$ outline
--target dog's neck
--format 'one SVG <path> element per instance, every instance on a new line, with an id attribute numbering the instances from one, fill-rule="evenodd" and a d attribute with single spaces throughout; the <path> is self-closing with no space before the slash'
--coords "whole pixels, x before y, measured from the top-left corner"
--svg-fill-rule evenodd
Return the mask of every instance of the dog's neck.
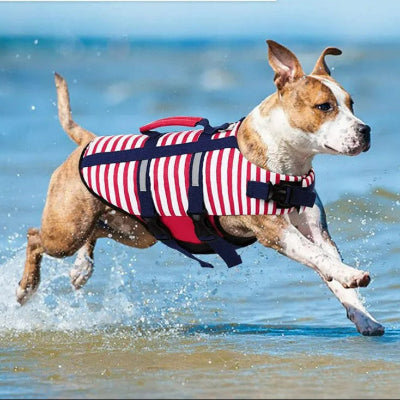
<path id="1" fill-rule="evenodd" d="M 314 154 L 304 149 L 299 148 L 291 139 L 290 133 L 293 129 L 290 125 L 280 102 L 278 93 L 274 93 L 257 106 L 243 121 L 238 132 L 238 141 L 239 147 L 243 155 L 250 161 L 262 168 L 276 172 L 289 175 L 300 175 L 307 174 L 311 168 Z"/>

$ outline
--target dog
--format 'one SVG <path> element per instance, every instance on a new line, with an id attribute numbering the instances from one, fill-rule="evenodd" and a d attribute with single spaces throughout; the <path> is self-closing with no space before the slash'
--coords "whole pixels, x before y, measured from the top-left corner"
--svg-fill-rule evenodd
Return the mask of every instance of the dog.
<path id="1" fill-rule="evenodd" d="M 341 55 L 341 50 L 329 46 L 320 55 L 311 74 L 305 74 L 299 61 L 293 52 L 275 41 L 267 40 L 269 63 L 275 73 L 274 80 L 277 90 L 258 105 L 243 119 L 236 134 L 238 146 L 242 155 L 263 170 L 294 176 L 305 176 L 312 168 L 313 157 L 317 154 L 326 154 L 355 156 L 368 150 L 370 146 L 370 127 L 353 115 L 353 98 L 332 78 L 325 60 L 326 55 Z M 96 135 L 80 126 L 72 119 L 68 88 L 65 80 L 56 73 L 55 78 L 57 91 L 59 120 L 63 128 L 78 146 L 62 164 L 52 174 L 42 217 L 41 229 L 29 228 L 27 236 L 26 262 L 22 278 L 16 290 L 17 301 L 22 305 L 36 292 L 40 281 L 40 265 L 43 254 L 59 258 L 77 254 L 74 265 L 70 272 L 72 285 L 78 290 L 86 283 L 93 271 L 93 254 L 96 241 L 100 238 L 109 237 L 128 246 L 144 249 L 153 245 L 158 241 L 144 220 L 115 209 L 101 200 L 83 184 L 79 169 L 82 154 L 89 143 L 96 139 Z M 223 215 L 217 218 L 220 227 L 232 237 L 257 240 L 261 244 L 305 265 L 317 272 L 346 310 L 347 315 L 361 335 L 383 335 L 385 329 L 365 308 L 356 288 L 368 286 L 370 279 L 369 273 L 344 264 L 336 245 L 329 234 L 323 206 L 318 195 L 313 206 L 304 208 L 300 213 L 298 208 L 281 215 Z"/>

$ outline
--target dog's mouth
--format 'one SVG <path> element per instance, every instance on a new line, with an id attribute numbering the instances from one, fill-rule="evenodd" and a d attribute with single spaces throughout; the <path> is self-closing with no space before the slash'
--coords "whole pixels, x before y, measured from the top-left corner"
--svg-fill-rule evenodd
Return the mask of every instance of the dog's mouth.
<path id="1" fill-rule="evenodd" d="M 330 146 L 326 145 L 323 146 L 328 150 L 328 152 L 331 154 L 339 154 L 353 156 L 360 154 L 361 152 L 365 152 L 368 151 L 370 146 L 369 145 L 356 147 L 357 148 L 349 149 L 348 151 L 344 152 L 345 151 L 340 151 Z"/>
<path id="2" fill-rule="evenodd" d="M 338 154 L 340 153 L 339 151 L 335 149 L 330 146 L 326 145 L 323 146 L 328 150 L 329 150 L 329 152 L 334 154 Z"/>
<path id="3" fill-rule="evenodd" d="M 370 146 L 371 148 L 370 142 L 367 142 L 364 149 L 361 151 L 366 152 L 370 149 Z"/>

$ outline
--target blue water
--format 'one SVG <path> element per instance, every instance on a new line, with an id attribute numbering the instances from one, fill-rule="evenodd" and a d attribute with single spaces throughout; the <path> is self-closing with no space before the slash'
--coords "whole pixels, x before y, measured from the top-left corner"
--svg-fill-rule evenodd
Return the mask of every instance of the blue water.
<path id="1" fill-rule="evenodd" d="M 398 387 L 400 327 L 400 275 L 399 271 L 400 237 L 400 136 L 398 132 L 400 45 L 338 44 L 344 55 L 327 59 L 333 76 L 353 95 L 356 115 L 372 127 L 372 150 L 355 157 L 320 155 L 314 160 L 318 192 L 326 206 L 330 231 L 347 263 L 369 271 L 373 279 L 368 288 L 360 289 L 369 310 L 387 329 L 383 338 L 362 338 L 345 315 L 345 311 L 314 272 L 257 244 L 240 251 L 245 263 L 229 270 L 214 256 L 204 256 L 216 265 L 216 269 L 204 271 L 195 263 L 159 244 L 145 251 L 128 248 L 105 239 L 98 243 L 95 253 L 96 270 L 83 290 L 73 291 L 67 274 L 75 259 L 56 260 L 46 256 L 43 261 L 41 286 L 32 301 L 21 308 L 13 296 L 23 270 L 26 229 L 39 225 L 50 175 L 75 147 L 58 123 L 53 72 L 62 74 L 69 84 L 73 118 L 82 126 L 100 135 L 137 132 L 140 125 L 170 115 L 202 115 L 215 124 L 238 120 L 274 90 L 273 73 L 267 62 L 265 42 L 253 41 L 134 42 L 99 39 L 55 40 L 32 37 L 17 39 L 0 38 L 0 282 L 0 378 L 4 385 L 0 397 L 68 396 L 100 397 L 110 393 L 120 397 L 225 396 L 322 396 L 312 381 L 322 378 L 333 396 L 341 389 L 340 381 L 352 373 L 353 388 L 363 388 L 365 396 L 377 394 L 392 398 Z M 311 70 L 321 50 L 332 43 L 285 43 L 297 54 L 306 72 Z M 293 386 L 283 385 L 269 366 L 275 366 L 290 378 Z M 220 371 L 237 371 L 236 364 L 242 367 L 240 375 L 228 378 Z M 218 387 L 213 378 L 225 383 L 213 392 L 204 391 L 205 384 Z M 324 366 L 331 365 L 332 383 L 323 378 Z M 373 386 L 365 381 L 367 372 L 380 381 Z M 150 369 L 158 383 L 147 376 Z M 181 367 L 175 366 L 175 358 L 181 360 Z M 353 395 L 351 389 L 338 393 Z M 130 387 L 127 382 L 136 375 Z M 222 359 L 227 361 L 216 369 Z"/>

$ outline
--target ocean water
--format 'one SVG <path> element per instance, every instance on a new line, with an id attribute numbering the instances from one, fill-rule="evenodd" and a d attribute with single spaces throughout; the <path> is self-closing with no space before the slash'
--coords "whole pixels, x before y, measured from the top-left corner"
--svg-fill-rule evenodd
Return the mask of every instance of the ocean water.
<path id="1" fill-rule="evenodd" d="M 326 207 L 330 231 L 347 263 L 371 272 L 371 285 L 360 290 L 369 311 L 387 328 L 384 337 L 362 337 L 346 317 L 344 309 L 313 271 L 257 244 L 240 251 L 244 264 L 229 270 L 216 256 L 203 256 L 215 265 L 215 270 L 201 269 L 198 264 L 158 243 L 148 250 L 132 249 L 103 238 L 95 247 L 95 273 L 84 288 L 75 292 L 67 276 L 75 258 L 58 259 L 43 257 L 41 285 L 35 296 L 23 308 L 15 301 L 15 290 L 24 268 L 26 230 L 31 226 L 39 226 L 50 175 L 75 147 L 58 123 L 53 72 L 61 73 L 69 84 L 73 118 L 81 125 L 99 135 L 133 133 L 143 124 L 168 115 L 202 115 L 215 124 L 238 120 L 274 90 L 272 69 L 268 66 L 264 41 L 209 41 L 163 42 L 92 39 L 57 40 L 31 37 L 0 39 L 0 398 L 395 398 L 400 392 L 400 179 L 398 118 L 400 45 L 340 44 L 344 55 L 327 59 L 334 77 L 354 96 L 356 114 L 372 127 L 372 148 L 356 157 L 317 155 L 314 164 L 317 190 Z M 286 44 L 296 53 L 308 73 L 324 47 L 335 43 L 291 42 Z"/>

